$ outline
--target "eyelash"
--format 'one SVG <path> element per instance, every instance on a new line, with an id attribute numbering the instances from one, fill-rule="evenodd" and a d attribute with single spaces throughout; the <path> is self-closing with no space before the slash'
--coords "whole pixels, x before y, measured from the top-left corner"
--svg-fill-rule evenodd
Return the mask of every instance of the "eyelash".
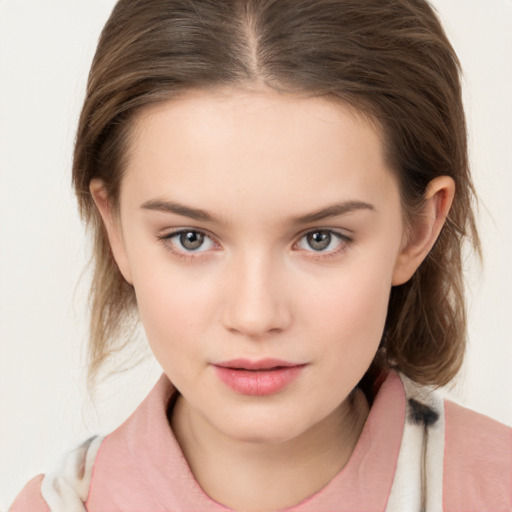
<path id="1" fill-rule="evenodd" d="M 302 240 L 309 235 L 317 233 L 326 233 L 332 236 L 338 240 L 339 246 L 335 249 L 327 252 L 310 250 L 304 250 L 311 254 L 307 257 L 317 260 L 323 260 L 334 257 L 344 252 L 353 242 L 353 238 L 330 228 L 318 228 L 309 230 L 301 234 L 298 241 L 294 243 L 294 247 Z M 214 245 L 219 246 L 212 237 L 202 230 L 196 229 L 180 229 L 167 234 L 157 237 L 160 242 L 175 256 L 181 260 L 186 261 L 190 261 L 198 257 L 203 253 L 209 252 L 208 250 L 202 251 L 185 251 L 177 250 L 172 242 L 172 239 L 186 233 L 196 233 L 202 235 L 206 238 L 210 239 Z"/>
<path id="2" fill-rule="evenodd" d="M 308 257 L 317 260 L 324 260 L 335 257 L 345 252 L 349 248 L 353 241 L 353 238 L 348 236 L 345 234 L 329 228 L 319 228 L 315 229 L 309 230 L 300 235 L 298 242 L 295 243 L 294 246 L 310 234 L 321 233 L 326 233 L 337 239 L 339 246 L 333 250 L 327 252 L 310 250 L 311 251 L 304 251 L 309 253 Z"/>
<path id="3" fill-rule="evenodd" d="M 218 245 L 210 235 L 203 231 L 198 229 L 180 229 L 164 235 L 157 237 L 159 241 L 163 244 L 165 248 L 171 252 L 171 254 L 181 260 L 186 262 L 198 257 L 202 253 L 208 251 L 184 251 L 176 250 L 173 243 L 172 244 L 172 239 L 183 234 L 190 233 L 197 233 L 202 235 L 206 238 L 210 239 L 214 244 L 218 246 Z"/>

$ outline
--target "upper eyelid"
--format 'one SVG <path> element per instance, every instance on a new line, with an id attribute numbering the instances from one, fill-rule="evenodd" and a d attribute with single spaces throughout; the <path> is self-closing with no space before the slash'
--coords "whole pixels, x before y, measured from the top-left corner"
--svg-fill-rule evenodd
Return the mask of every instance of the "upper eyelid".
<path id="1" fill-rule="evenodd" d="M 348 241 L 352 241 L 352 236 L 346 232 L 352 233 L 347 229 L 320 227 L 315 227 L 306 229 L 295 235 L 295 240 L 292 245 L 294 246 L 298 244 L 304 237 L 310 233 L 320 232 L 323 231 L 331 233 L 335 236 L 343 240 Z M 198 232 L 208 237 L 217 245 L 221 245 L 216 236 L 212 234 L 207 230 L 201 228 L 191 227 L 183 227 L 174 229 L 157 237 L 161 240 L 169 240 L 178 235 L 185 232 Z"/>
<path id="2" fill-rule="evenodd" d="M 295 235 L 297 238 L 301 238 L 309 233 L 319 232 L 322 231 L 326 231 L 340 236 L 349 238 L 351 236 L 345 233 L 352 233 L 352 231 L 348 229 L 344 228 L 320 227 L 311 227 L 301 231 Z M 185 232 L 198 232 L 203 234 L 213 239 L 218 238 L 208 230 L 202 228 L 192 227 L 181 227 L 172 229 L 168 232 L 165 232 L 165 234 L 159 235 L 159 238 L 170 238 L 178 234 Z"/>
<path id="3" fill-rule="evenodd" d="M 199 228 L 189 227 L 182 228 L 176 228 L 169 231 L 164 231 L 162 235 L 158 235 L 158 238 L 163 239 L 168 239 L 172 238 L 177 235 L 184 233 L 191 232 L 195 232 L 200 233 L 210 238 L 215 241 L 217 241 L 217 238 L 207 230 Z"/>
<path id="4" fill-rule="evenodd" d="M 310 228 L 303 231 L 297 236 L 298 240 L 302 239 L 305 236 L 310 233 L 323 232 L 328 232 L 343 239 L 352 240 L 352 232 L 346 229 L 334 228 L 321 227 L 319 228 Z"/>
<path id="5" fill-rule="evenodd" d="M 329 232 L 343 236 L 350 237 L 355 231 L 345 227 L 319 226 L 312 226 L 314 227 L 309 227 L 302 230 L 298 236 L 303 236 L 306 234 L 313 232 L 325 231 Z"/>
<path id="6" fill-rule="evenodd" d="M 200 233 L 211 240 L 215 246 L 214 249 L 219 247 L 220 245 L 217 239 L 206 231 L 201 229 L 195 228 L 178 228 L 157 236 L 157 238 L 164 246 L 169 244 L 174 246 L 176 244 L 171 244 L 171 240 L 175 237 L 183 233 L 191 232 L 195 232 Z M 191 257 L 197 257 L 201 254 L 207 251 L 188 251 L 175 248 L 171 252 L 187 254 Z"/>
<path id="7" fill-rule="evenodd" d="M 329 228 L 318 228 L 316 229 L 311 229 L 303 233 L 303 235 L 294 243 L 294 247 L 298 245 L 303 238 L 309 233 L 319 232 L 323 231 L 331 233 L 339 240 L 336 248 L 329 250 L 322 250 L 318 251 L 299 248 L 298 252 L 306 253 L 308 258 L 313 258 L 313 260 L 323 261 L 324 260 L 335 257 L 342 254 L 351 247 L 354 241 L 353 236 L 349 236 L 335 229 Z"/>

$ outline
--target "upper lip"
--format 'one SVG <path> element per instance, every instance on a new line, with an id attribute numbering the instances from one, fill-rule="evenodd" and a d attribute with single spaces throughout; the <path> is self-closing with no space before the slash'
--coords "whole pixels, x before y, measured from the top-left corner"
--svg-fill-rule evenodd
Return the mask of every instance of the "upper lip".
<path id="1" fill-rule="evenodd" d="M 279 368 L 302 366 L 302 363 L 293 362 L 270 358 L 258 360 L 241 359 L 237 359 L 215 363 L 214 366 L 232 369 L 251 370 L 267 370 Z"/>

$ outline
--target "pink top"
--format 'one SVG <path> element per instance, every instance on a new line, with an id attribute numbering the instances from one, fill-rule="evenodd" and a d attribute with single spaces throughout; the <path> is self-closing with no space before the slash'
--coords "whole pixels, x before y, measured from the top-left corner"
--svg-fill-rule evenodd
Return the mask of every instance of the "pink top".
<path id="1" fill-rule="evenodd" d="M 168 423 L 166 415 L 167 404 L 176 391 L 164 374 L 149 395 L 126 422 L 104 439 L 97 456 L 86 506 L 89 512 L 121 511 L 125 512 L 156 511 L 182 511 L 227 512 L 227 508 L 208 497 L 194 478 Z M 446 425 L 443 492 L 444 509 L 448 511 L 512 511 L 512 430 L 498 422 L 448 401 L 444 404 Z M 397 374 L 391 372 L 378 392 L 359 440 L 349 462 L 341 472 L 319 492 L 288 510 L 293 512 L 346 511 L 385 511 L 397 462 L 406 414 L 406 403 L 403 385 Z M 12 506 L 9 512 L 49 512 L 40 492 L 41 475 L 27 484 Z"/>

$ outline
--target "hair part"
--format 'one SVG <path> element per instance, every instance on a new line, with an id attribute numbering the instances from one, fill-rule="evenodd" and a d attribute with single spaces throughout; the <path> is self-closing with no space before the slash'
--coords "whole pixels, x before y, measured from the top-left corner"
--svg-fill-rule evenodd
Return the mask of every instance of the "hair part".
<path id="1" fill-rule="evenodd" d="M 103 30 L 92 65 L 77 135 L 73 166 L 73 181 L 82 215 L 92 231 L 94 243 L 89 354 L 89 382 L 94 381 L 106 357 L 129 343 L 136 316 L 135 290 L 123 278 L 113 258 L 104 226 L 88 189 L 92 179 L 99 178 L 104 182 L 113 208 L 118 206 L 120 186 L 129 154 L 136 116 L 144 109 L 177 98 L 191 90 L 208 90 L 231 86 L 253 89 L 270 88 L 283 93 L 329 98 L 352 106 L 382 128 L 387 156 L 399 182 L 405 218 L 410 222 L 420 213 L 428 183 L 437 176 L 448 175 L 455 181 L 456 195 L 448 217 L 435 246 L 409 282 L 392 288 L 383 340 L 368 375 L 387 367 L 395 368 L 420 384 L 444 385 L 454 377 L 462 364 L 466 339 L 466 320 L 462 266 L 463 241 L 468 238 L 478 252 L 480 247 L 472 205 L 475 195 L 469 170 L 465 116 L 462 104 L 459 61 L 432 7 L 423 0 L 199 0 L 119 0 Z"/>

